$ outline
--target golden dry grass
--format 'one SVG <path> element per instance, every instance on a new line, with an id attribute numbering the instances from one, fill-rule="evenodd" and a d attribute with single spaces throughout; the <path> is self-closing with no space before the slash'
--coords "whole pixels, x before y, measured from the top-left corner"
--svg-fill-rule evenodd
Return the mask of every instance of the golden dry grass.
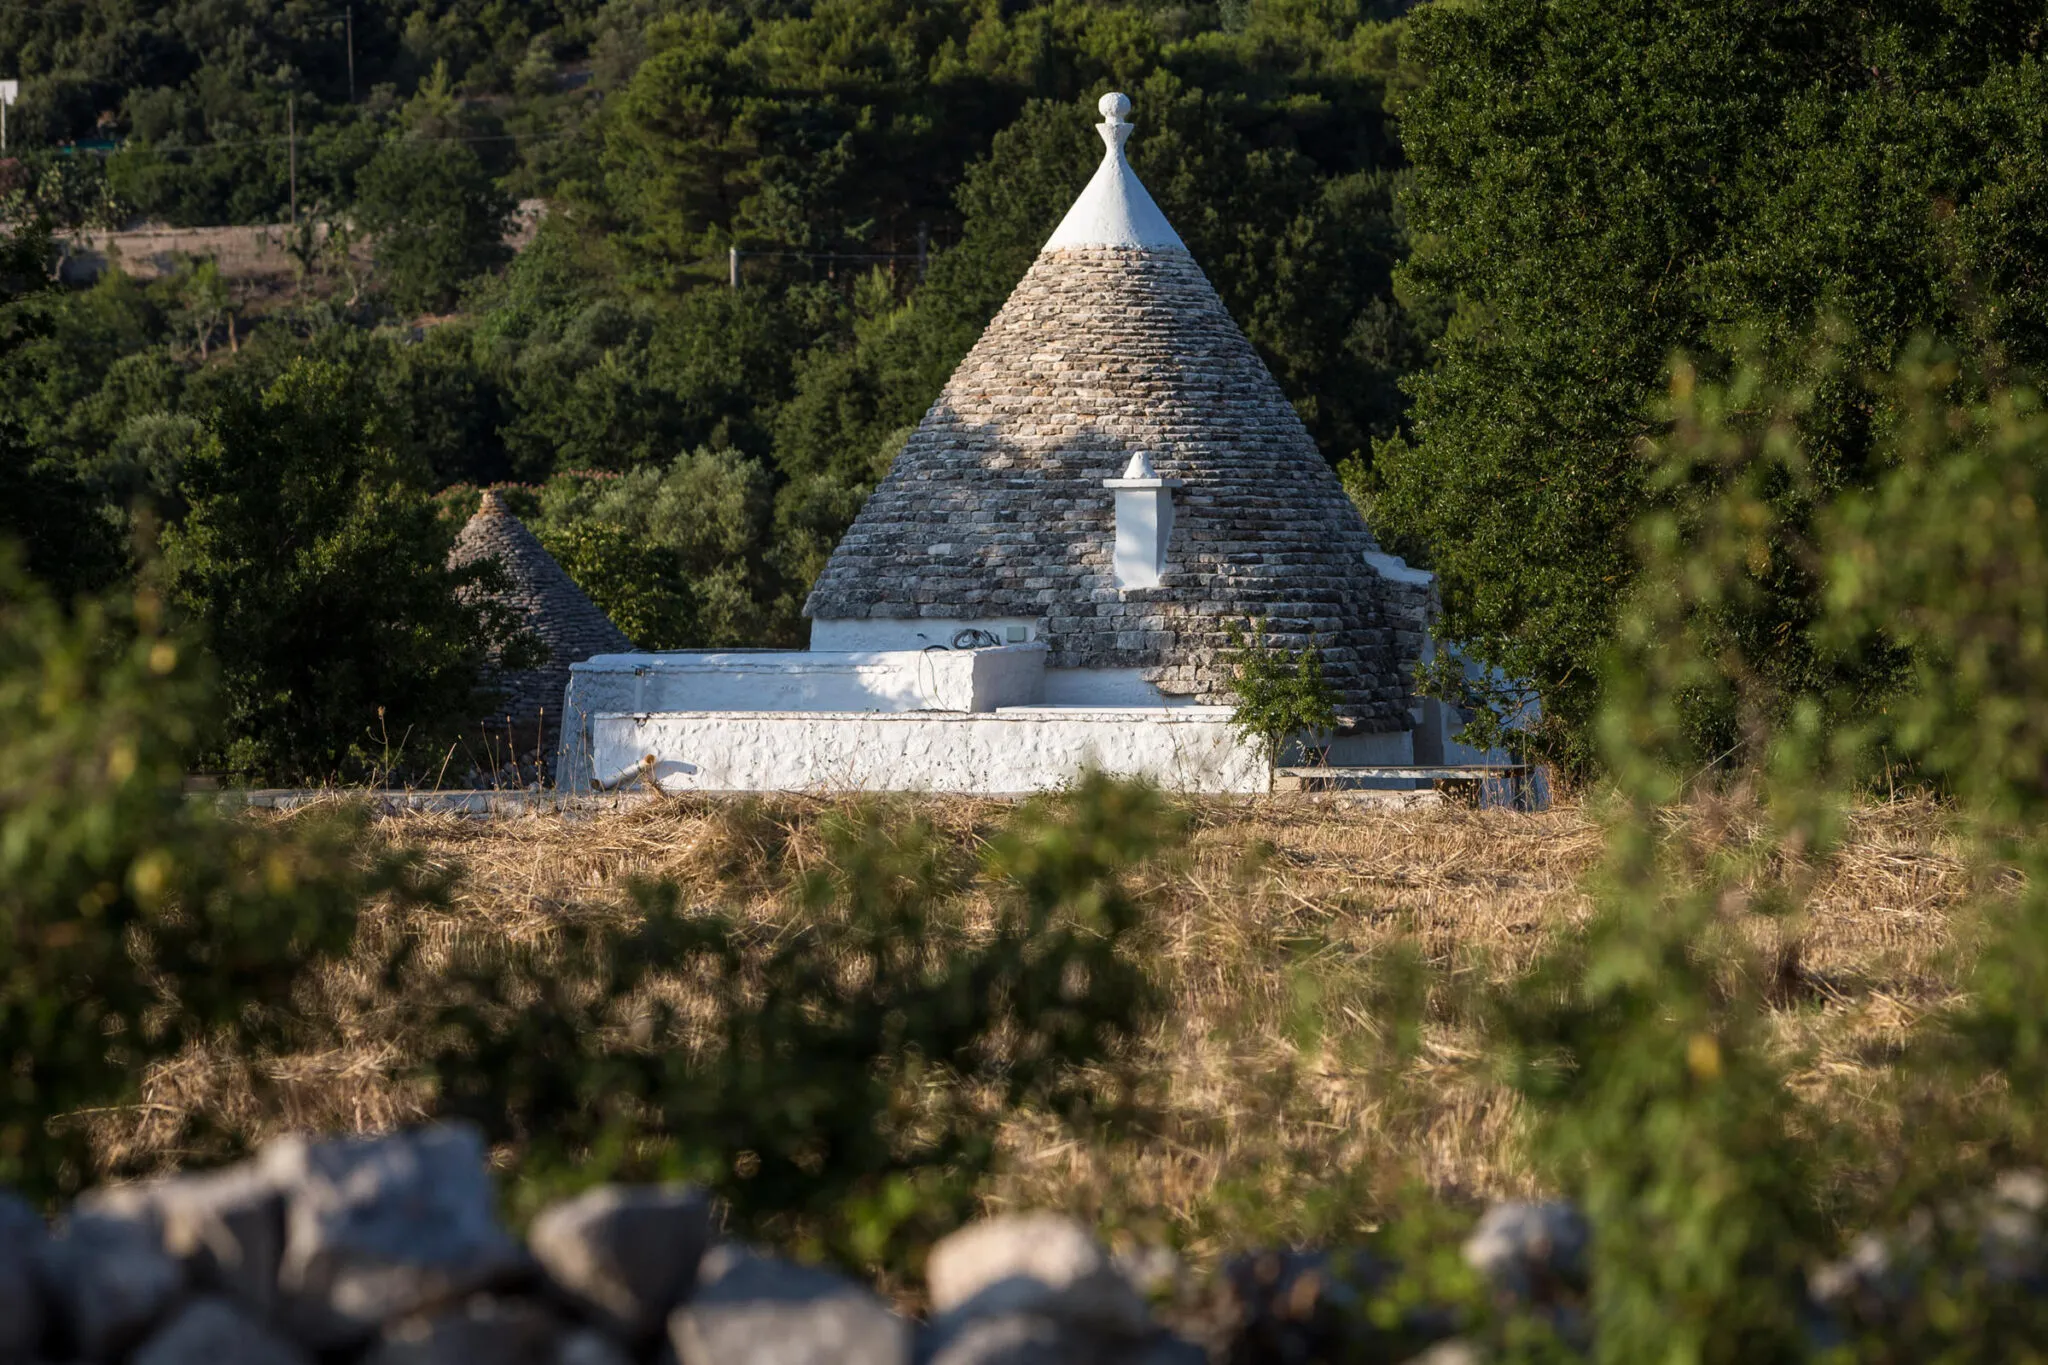
<path id="1" fill-rule="evenodd" d="M 1427 1030 L 1420 1058 L 1392 1071 L 1357 970 L 1397 940 L 1414 941 L 1440 970 L 1510 975 L 1592 912 L 1583 882 L 1603 847 L 1597 822 L 1575 805 L 1535 814 L 1444 807 L 1392 809 L 1300 797 L 1199 804 L 1186 843 L 1141 875 L 1154 918 L 1148 957 L 1170 1003 L 1141 1060 L 1150 1078 L 1139 1120 L 1123 1129 L 1079 1136 L 1042 1117 L 1014 1117 L 1000 1136 L 1005 1166 L 984 1194 L 989 1205 L 1062 1206 L 1196 1252 L 1250 1236 L 1313 1232 L 1315 1190 L 1367 1195 L 1360 1207 L 1419 1182 L 1440 1193 L 1477 1198 L 1532 1189 L 1512 1103 L 1475 1066 L 1470 1022 L 1441 1011 Z M 819 825 L 842 801 L 784 797 L 763 803 L 676 800 L 595 816 L 466 817 L 413 815 L 380 820 L 375 834 L 461 876 L 448 907 L 373 920 L 370 932 L 412 935 L 429 964 L 466 935 L 544 941 L 566 918 L 631 914 L 624 889 L 633 878 L 674 878 L 692 902 L 771 921 L 789 915 L 792 882 L 829 856 Z M 1938 807 L 1908 801 L 1858 811 L 1846 850 L 1823 869 L 1801 920 L 1750 922 L 1794 982 L 1772 1020 L 1778 1036 L 1804 1059 L 1795 1084 L 1845 1121 L 1886 1124 L 1885 1059 L 1926 1011 L 1952 998 L 1951 915 L 1970 878 Z M 154 1074 L 140 1109 L 101 1120 L 102 1150 L 109 1163 L 156 1155 L 180 1112 L 202 1105 L 252 1136 L 280 1127 L 374 1130 L 419 1116 L 424 1097 L 394 1079 L 404 1046 L 380 1030 L 369 980 L 350 968 L 329 982 L 333 1045 L 268 1067 L 277 1097 L 259 1107 L 235 1058 L 189 1057 Z M 1011 813 L 996 801 L 928 800 L 898 802 L 968 854 Z"/>

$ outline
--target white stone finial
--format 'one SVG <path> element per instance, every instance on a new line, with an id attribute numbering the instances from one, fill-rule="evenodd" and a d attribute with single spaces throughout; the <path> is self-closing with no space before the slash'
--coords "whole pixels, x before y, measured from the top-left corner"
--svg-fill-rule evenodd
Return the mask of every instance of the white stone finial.
<path id="1" fill-rule="evenodd" d="M 1185 247 L 1135 175 L 1123 152 L 1135 126 L 1126 119 L 1132 102 L 1121 92 L 1110 92 L 1097 101 L 1104 121 L 1095 126 L 1107 149 L 1103 160 L 1095 175 L 1046 244 L 1044 250 L 1098 247 L 1136 248 L 1185 252 Z"/>
<path id="2" fill-rule="evenodd" d="M 1120 159 L 1134 126 L 1124 118 L 1130 108 L 1130 100 L 1120 93 L 1113 92 L 1102 97 L 1097 105 L 1105 121 L 1097 126 L 1097 131 L 1104 141 L 1111 159 Z"/>
<path id="3" fill-rule="evenodd" d="M 1147 454 L 1142 451 L 1133 454 L 1122 476 L 1125 480 L 1148 479 L 1156 478 L 1156 474 Z"/>

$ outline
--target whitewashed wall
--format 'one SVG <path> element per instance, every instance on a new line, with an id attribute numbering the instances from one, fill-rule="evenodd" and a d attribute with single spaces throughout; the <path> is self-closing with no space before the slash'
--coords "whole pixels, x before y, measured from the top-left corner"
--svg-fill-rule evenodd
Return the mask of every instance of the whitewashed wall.
<path id="1" fill-rule="evenodd" d="M 1169 697 L 1144 676 L 1145 670 L 1134 668 L 1102 669 L 1047 669 L 1041 701 L 1048 705 L 1105 707 L 1190 705 L 1193 699 Z"/>
<path id="2" fill-rule="evenodd" d="M 1016 708 L 990 714 L 793 712 L 721 712 L 597 715 L 591 725 L 596 773 L 610 776 L 630 769 L 652 754 L 655 779 L 665 791 L 916 791 L 997 794 L 1043 791 L 1069 783 L 1091 767 L 1120 776 L 1148 778 L 1167 789 L 1193 793 L 1261 793 L 1270 790 L 1271 775 L 1262 755 L 1232 732 L 1227 707 L 1159 709 Z"/>
<path id="3" fill-rule="evenodd" d="M 1041 698 L 1047 646 L 1032 644 L 968 651 L 939 649 L 874 652 L 751 651 L 602 655 L 572 666 L 561 712 L 565 719 L 556 785 L 581 791 L 595 773 L 588 746 L 587 725 L 596 714 L 611 712 L 903 712 L 920 710 L 986 712 L 1001 706 L 1031 704 Z"/>

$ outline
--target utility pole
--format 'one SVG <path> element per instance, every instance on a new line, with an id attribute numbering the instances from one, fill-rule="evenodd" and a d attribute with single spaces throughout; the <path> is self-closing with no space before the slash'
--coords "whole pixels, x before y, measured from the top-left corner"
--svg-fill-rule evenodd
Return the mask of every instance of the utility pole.
<path id="1" fill-rule="evenodd" d="M 17 99 L 19 86 L 17 80 L 0 80 L 0 154 L 4 154 L 7 147 L 6 122 L 6 109 Z"/>
<path id="2" fill-rule="evenodd" d="M 348 99 L 351 104 L 355 101 L 355 79 L 353 55 L 353 8 L 352 4 L 345 7 L 348 95 Z"/>
<path id="3" fill-rule="evenodd" d="M 739 287 L 739 253 L 736 246 L 731 246 L 729 250 L 729 288 L 736 291 Z"/>
<path id="4" fill-rule="evenodd" d="M 295 94 L 288 94 L 287 112 L 288 130 L 288 168 L 291 224 L 294 232 L 297 224 L 296 195 L 296 148 L 295 125 Z"/>

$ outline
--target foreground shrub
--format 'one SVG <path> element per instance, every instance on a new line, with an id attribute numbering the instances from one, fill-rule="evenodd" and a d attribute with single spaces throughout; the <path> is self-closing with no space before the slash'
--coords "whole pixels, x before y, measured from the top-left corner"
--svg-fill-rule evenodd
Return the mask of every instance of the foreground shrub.
<path id="1" fill-rule="evenodd" d="M 1925 351 L 1875 386 L 1885 469 L 1869 490 L 1831 496 L 1803 434 L 1814 392 L 1772 385 L 1740 358 L 1718 381 L 1685 362 L 1673 373 L 1669 432 L 1648 450 L 1651 481 L 1671 504 L 1638 528 L 1643 583 L 1622 614 L 1598 730 L 1613 781 L 1606 863 L 1592 884 L 1596 910 L 1582 935 L 1544 955 L 1529 975 L 1475 989 L 1440 982 L 1488 1022 L 1491 1061 L 1524 1101 L 1543 1174 L 1584 1209 L 1593 1229 L 1587 1343 L 1600 1362 L 2037 1359 L 2048 1338 L 2048 1304 L 2039 1293 L 2041 1232 L 2011 1231 L 2033 1215 L 1972 1213 L 1995 1171 L 2048 1161 L 2042 1102 L 2048 920 L 2040 911 L 2048 796 L 2048 546 L 2037 521 L 2048 496 L 2048 417 L 2034 392 Z M 1775 919 L 1791 944 L 1819 872 L 1838 851 L 1850 805 L 1904 777 L 1941 793 L 1978 868 L 1980 891 L 1961 925 L 1977 956 L 1968 1003 L 1921 1029 L 1892 1072 L 1903 1130 L 1887 1141 L 1838 1127 L 1806 1107 L 1791 1080 L 1806 1059 L 1771 1040 L 1767 1012 L 1819 987 L 1792 957 L 1764 953 L 1745 929 Z M 1755 607 L 1801 577 L 1822 611 L 1798 645 L 1817 665 L 1795 685 L 1772 662 L 1783 635 L 1749 630 Z M 1853 1228 L 1875 1225 L 1860 1261 L 1822 1270 Z M 1728 741 L 1717 762 L 1700 763 L 1703 732 Z M 1817 1297 L 1808 1280 L 1860 1287 Z M 1693 808 L 1685 823 L 1666 818 L 1680 799 Z"/>
<path id="2" fill-rule="evenodd" d="M 358 866 L 355 822 L 333 817 L 270 830 L 187 801 L 181 789 L 208 695 L 208 680 L 190 643 L 164 630 L 158 599 L 86 602 L 67 615 L 0 550 L 0 1181 L 42 1196 L 73 1188 L 91 1171 L 83 1119 L 89 1110 L 133 1101 L 147 1066 L 202 1041 L 242 1058 L 258 1059 L 302 1040 L 291 1012 L 294 995 L 324 959 L 348 950 L 364 898 L 409 884 L 402 861 Z M 194 1155 L 222 1153 L 234 1144 L 188 1115 L 184 1144 Z"/>

